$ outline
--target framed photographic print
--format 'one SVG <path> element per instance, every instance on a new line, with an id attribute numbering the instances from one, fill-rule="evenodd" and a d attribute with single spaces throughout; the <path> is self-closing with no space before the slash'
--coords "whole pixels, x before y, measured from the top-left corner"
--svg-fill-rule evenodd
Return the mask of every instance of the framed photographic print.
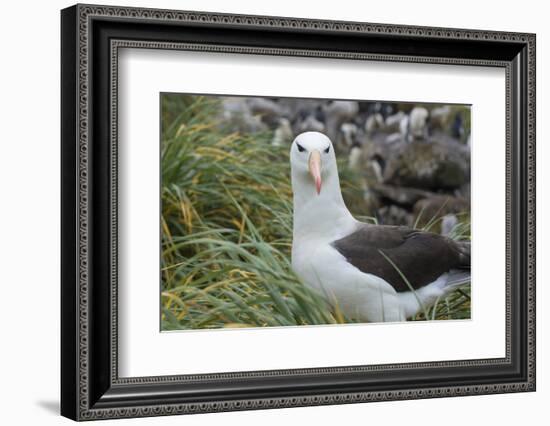
<path id="1" fill-rule="evenodd" d="M 62 10 L 62 360 L 61 414 L 75 420 L 132 417 L 528 391 L 535 391 L 535 37 L 527 34 L 87 5 L 78 5 Z"/>

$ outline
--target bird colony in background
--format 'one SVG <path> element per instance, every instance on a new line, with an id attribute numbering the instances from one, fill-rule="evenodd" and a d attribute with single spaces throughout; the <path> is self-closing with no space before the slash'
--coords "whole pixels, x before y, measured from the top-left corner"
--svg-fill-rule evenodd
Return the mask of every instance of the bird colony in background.
<path id="1" fill-rule="evenodd" d="M 309 131 L 321 132 L 328 136 L 333 142 L 339 158 L 346 158 L 347 166 L 362 176 L 366 211 L 379 223 L 423 227 L 428 226 L 448 236 L 461 222 L 469 221 L 470 201 L 470 107 L 462 105 L 452 105 L 286 98 L 238 97 L 223 97 L 219 122 L 229 130 L 252 134 L 271 130 L 273 134 L 271 144 L 278 146 L 289 146 L 297 134 Z"/>

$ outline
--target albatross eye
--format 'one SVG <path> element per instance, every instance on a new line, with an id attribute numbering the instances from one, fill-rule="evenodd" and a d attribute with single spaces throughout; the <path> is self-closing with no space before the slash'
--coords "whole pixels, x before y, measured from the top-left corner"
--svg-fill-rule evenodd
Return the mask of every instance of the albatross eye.
<path id="1" fill-rule="evenodd" d="M 330 145 L 323 151 L 328 154 L 330 150 Z"/>
<path id="2" fill-rule="evenodd" d="M 305 148 L 300 145 L 300 144 L 296 142 L 297 147 L 299 152 L 304 152 L 305 150 Z"/>

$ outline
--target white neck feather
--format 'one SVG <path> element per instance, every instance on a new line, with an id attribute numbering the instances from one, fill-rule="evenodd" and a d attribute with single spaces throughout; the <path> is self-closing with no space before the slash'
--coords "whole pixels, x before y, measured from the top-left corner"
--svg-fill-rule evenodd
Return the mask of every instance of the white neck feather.
<path id="1" fill-rule="evenodd" d="M 323 178 L 321 193 L 317 194 L 315 187 L 309 175 L 292 172 L 292 182 L 294 203 L 293 222 L 293 236 L 294 240 L 313 235 L 318 239 L 330 241 L 345 236 L 356 226 L 357 222 L 346 207 L 342 196 L 337 172 Z"/>

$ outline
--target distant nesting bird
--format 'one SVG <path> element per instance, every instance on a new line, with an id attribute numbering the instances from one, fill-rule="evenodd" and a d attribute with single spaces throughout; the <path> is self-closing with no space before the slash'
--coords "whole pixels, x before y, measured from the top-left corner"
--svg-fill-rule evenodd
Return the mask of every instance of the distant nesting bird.
<path id="1" fill-rule="evenodd" d="M 401 129 L 401 123 L 404 118 L 406 118 L 406 114 L 402 111 L 398 111 L 397 113 L 389 116 L 385 119 L 385 130 L 388 132 L 399 132 Z"/>
<path id="2" fill-rule="evenodd" d="M 290 121 L 286 118 L 283 117 L 278 120 L 278 125 L 274 133 L 272 140 L 272 145 L 277 146 L 283 146 L 289 144 L 292 140 L 294 136 L 291 126 Z"/>
<path id="3" fill-rule="evenodd" d="M 333 141 L 336 141 L 340 127 L 345 122 L 350 121 L 356 116 L 359 111 L 359 105 L 357 101 L 332 101 L 324 107 L 324 112 L 326 117 L 325 124 L 325 131 L 328 136 L 332 138 Z"/>
<path id="4" fill-rule="evenodd" d="M 352 170 L 359 172 L 361 171 L 362 162 L 363 158 L 363 151 L 361 145 L 354 143 L 351 148 L 348 157 L 348 167 Z"/>
<path id="5" fill-rule="evenodd" d="M 371 135 L 375 131 L 383 128 L 385 124 L 384 121 L 383 115 L 379 113 L 375 113 L 373 114 L 368 116 L 366 119 L 364 127 L 365 131 L 368 135 Z"/>
<path id="6" fill-rule="evenodd" d="M 429 124 L 432 129 L 439 129 L 444 130 L 447 126 L 451 112 L 451 107 L 448 105 L 441 105 L 443 106 L 436 107 L 431 110 L 429 114 Z"/>
<path id="7" fill-rule="evenodd" d="M 454 241 L 438 234 L 397 226 L 370 225 L 356 220 L 346 207 L 341 192 L 334 148 L 329 138 L 318 132 L 307 132 L 297 136 L 291 146 L 290 155 L 293 198 L 293 218 L 292 267 L 305 284 L 321 292 L 329 302 L 339 307 L 346 316 L 363 321 L 374 322 L 402 321 L 435 303 L 437 299 L 469 281 L 470 275 L 470 243 Z"/>
<path id="8" fill-rule="evenodd" d="M 442 217 L 441 224 L 441 234 L 446 236 L 448 235 L 454 230 L 458 223 L 458 219 L 456 215 L 454 214 L 446 214 L 446 215 Z"/>
<path id="9" fill-rule="evenodd" d="M 429 113 L 427 109 L 422 107 L 414 107 L 411 111 L 409 115 L 409 141 L 413 139 L 419 139 L 426 138 L 427 134 L 427 120 L 429 116 Z"/>
<path id="10" fill-rule="evenodd" d="M 351 149 L 354 144 L 354 140 L 358 132 L 358 126 L 353 123 L 345 122 L 340 127 L 340 140 L 343 144 L 346 149 Z"/>

